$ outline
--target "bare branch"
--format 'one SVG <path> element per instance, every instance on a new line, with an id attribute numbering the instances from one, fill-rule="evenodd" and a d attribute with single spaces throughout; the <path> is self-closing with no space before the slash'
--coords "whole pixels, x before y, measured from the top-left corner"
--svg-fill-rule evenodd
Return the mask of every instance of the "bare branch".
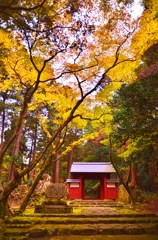
<path id="1" fill-rule="evenodd" d="M 83 98 L 83 91 L 81 85 L 81 83 L 77 75 L 75 73 L 74 75 L 76 78 L 78 84 L 79 90 L 80 88 L 81 98 Z"/>
<path id="2" fill-rule="evenodd" d="M 45 82 L 52 81 L 53 79 L 53 81 L 58 79 L 62 77 L 63 75 L 70 74 L 74 74 L 78 72 L 82 72 L 81 71 L 89 69 L 97 66 L 98 65 L 98 61 L 96 64 L 81 68 L 74 70 L 67 70 L 62 72 L 61 74 L 54 78 L 50 78 L 46 80 L 42 80 L 41 82 Z M 47 62 L 49 61 L 47 60 L 46 60 Z"/>
<path id="3" fill-rule="evenodd" d="M 115 60 L 112 66 L 115 66 L 117 63 L 119 59 L 119 52 L 124 43 L 126 42 L 129 37 L 132 33 L 130 32 L 129 31 L 126 37 L 122 43 L 117 47 L 116 54 L 115 53 L 116 57 Z"/>
<path id="4" fill-rule="evenodd" d="M 28 47 L 29 52 L 30 60 L 36 71 L 39 73 L 39 70 L 36 65 L 33 59 L 32 53 L 32 49 L 34 45 L 36 42 L 36 37 L 34 40 L 32 44 L 30 46 L 30 42 L 28 36 L 27 36 L 25 31 L 25 35 Z"/>
<path id="5" fill-rule="evenodd" d="M 102 116 L 104 116 L 108 114 L 111 115 L 111 112 L 109 112 L 101 114 L 98 118 L 92 118 L 84 117 L 80 114 L 77 114 L 73 116 L 73 119 L 78 117 L 83 120 L 95 121 L 99 120 L 98 121 L 100 120 Z"/>

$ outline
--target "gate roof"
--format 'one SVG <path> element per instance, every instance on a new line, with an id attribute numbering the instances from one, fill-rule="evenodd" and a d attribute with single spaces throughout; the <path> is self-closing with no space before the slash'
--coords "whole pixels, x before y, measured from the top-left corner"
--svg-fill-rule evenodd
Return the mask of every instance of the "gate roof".
<path id="1" fill-rule="evenodd" d="M 73 162 L 71 168 L 70 172 L 73 173 L 114 173 L 116 172 L 112 164 L 108 162 Z"/>

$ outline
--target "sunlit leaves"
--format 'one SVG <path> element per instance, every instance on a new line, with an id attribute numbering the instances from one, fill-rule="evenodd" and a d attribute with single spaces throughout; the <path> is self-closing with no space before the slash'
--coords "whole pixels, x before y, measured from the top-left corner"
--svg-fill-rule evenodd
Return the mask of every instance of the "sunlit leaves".
<path id="1" fill-rule="evenodd" d="M 31 116 L 38 124 L 39 138 L 44 137 L 43 145 L 45 146 L 41 157 L 36 159 L 37 163 L 52 146 L 53 152 L 66 134 L 67 128 L 75 126 L 79 129 L 85 129 L 90 120 L 93 128 L 94 136 L 85 136 L 83 141 L 94 138 L 96 129 L 103 125 L 105 126 L 104 134 L 109 135 L 111 131 L 111 110 L 108 104 L 112 98 L 114 93 L 120 86 L 120 82 L 125 81 L 133 81 L 134 77 L 131 73 L 136 66 L 134 52 L 130 50 L 130 43 L 133 32 L 137 25 L 135 20 L 131 16 L 128 9 L 119 3 L 108 1 L 102 1 L 104 5 L 101 6 L 101 1 L 88 0 L 80 1 L 64 1 L 45 1 L 41 8 L 37 8 L 29 12 L 28 8 L 36 6 L 39 1 L 27 1 L 20 3 L 18 0 L 11 3 L 10 7 L 22 7 L 27 9 L 10 9 L 10 14 L 7 18 L 7 23 L 2 26 L 8 32 L 7 37 L 2 39 L 2 48 L 6 51 L 3 55 L 3 68 L 7 74 L 5 75 L 1 73 L 2 89 L 4 91 L 12 90 L 13 93 L 21 96 L 20 102 L 17 115 L 19 116 L 13 137 L 10 142 L 14 140 L 19 131 L 20 125 L 27 126 L 29 132 L 34 133 L 34 128 L 28 125 L 28 116 Z M 6 8 L 2 15 L 9 13 L 9 8 Z M 12 41 L 4 41 L 10 37 Z M 131 65 L 125 61 L 130 60 Z M 3 31 L 2 36 L 7 35 Z M 30 137 L 28 142 L 33 141 Z M 116 66 L 116 70 L 112 69 Z"/>
<path id="2" fill-rule="evenodd" d="M 155 0 L 151 0 L 153 1 L 149 1 L 148 7 L 144 12 L 141 18 L 140 23 L 140 28 L 138 32 L 135 35 L 133 39 L 133 43 L 132 45 L 135 52 L 139 52 L 140 55 L 142 55 L 147 48 L 148 48 L 158 41 L 158 37 L 157 33 L 158 27 L 158 22 L 156 16 L 156 15 L 158 11 L 158 2 Z"/>

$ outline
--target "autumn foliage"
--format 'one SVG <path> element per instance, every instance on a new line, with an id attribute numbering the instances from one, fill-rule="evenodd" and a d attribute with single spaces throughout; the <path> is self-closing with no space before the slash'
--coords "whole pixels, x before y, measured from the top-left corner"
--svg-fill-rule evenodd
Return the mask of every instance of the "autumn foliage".
<path id="1" fill-rule="evenodd" d="M 37 178 L 33 180 L 33 186 L 29 194 L 33 192 L 41 177 L 52 163 L 63 158 L 75 148 L 102 135 L 105 139 L 101 139 L 102 144 L 109 145 L 108 136 L 113 132 L 112 119 L 113 107 L 111 103 L 115 92 L 121 87 L 122 83 L 129 84 L 146 76 L 157 74 L 157 61 L 150 63 L 150 71 L 146 70 L 148 66 L 140 67 L 141 61 L 147 50 L 157 42 L 157 1 L 153 0 L 145 6 L 143 13 L 136 17 L 132 16 L 132 1 L 81 1 L 62 1 L 34 0 L 22 2 L 18 0 L 12 1 L 4 0 L 0 7 L 0 21 L 1 25 L 0 34 L 0 120 L 1 138 L 0 147 L 0 171 L 2 188 L 0 200 L 1 216 L 5 216 L 5 209 L 7 200 L 12 191 L 20 184 L 22 180 L 35 174 Z M 75 132 L 77 136 L 68 141 L 69 132 Z M 23 163 L 24 156 L 27 156 L 27 165 Z M 12 178 L 7 179 L 10 173 Z M 140 68 L 139 72 L 135 70 Z"/>

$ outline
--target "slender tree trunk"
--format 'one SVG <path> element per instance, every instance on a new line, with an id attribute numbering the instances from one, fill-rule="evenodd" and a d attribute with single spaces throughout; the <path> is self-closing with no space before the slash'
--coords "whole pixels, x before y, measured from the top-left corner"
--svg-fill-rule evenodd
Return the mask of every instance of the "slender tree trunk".
<path id="1" fill-rule="evenodd" d="M 128 185 L 130 180 L 131 172 L 131 163 L 128 170 L 126 170 L 127 177 L 126 181 L 126 185 Z"/>
<path id="2" fill-rule="evenodd" d="M 16 169 L 16 165 L 13 160 L 12 162 L 11 160 L 10 165 L 8 177 L 8 181 L 12 181 L 14 178 L 14 174 Z"/>
<path id="3" fill-rule="evenodd" d="M 8 204 L 8 200 L 7 202 L 8 198 L 5 196 L 3 194 L 0 200 L 0 218 L 3 219 L 5 218 L 7 210 Z"/>
<path id="4" fill-rule="evenodd" d="M 58 160 L 56 162 L 55 160 L 54 167 L 54 183 L 58 183 L 59 181 L 59 175 L 60 165 L 60 161 Z M 60 159 L 59 158 L 59 154 L 57 151 L 56 155 L 56 159 Z"/>
<path id="5" fill-rule="evenodd" d="M 4 191 L 1 181 L 0 183 L 0 214 L 1 218 L 4 218 L 6 209 L 6 206 L 4 204 L 3 195 Z"/>
<path id="6" fill-rule="evenodd" d="M 20 206 L 20 209 L 22 212 L 25 211 L 27 205 L 32 195 L 36 188 L 39 181 L 44 173 L 47 166 L 43 168 L 42 169 L 40 172 L 37 176 L 31 187 L 30 187 L 28 192 L 26 196 L 22 202 Z"/>
<path id="7" fill-rule="evenodd" d="M 15 142 L 13 151 L 13 155 L 18 155 L 20 151 L 20 142 L 22 138 L 23 133 L 22 135 L 23 126 L 21 126 L 19 130 L 19 132 L 17 138 Z"/>
<path id="8" fill-rule="evenodd" d="M 70 171 L 73 160 L 74 149 L 73 148 L 69 155 L 67 166 L 67 179 L 70 179 L 71 178 L 71 174 Z"/>
<path id="9" fill-rule="evenodd" d="M 132 162 L 131 169 L 131 178 L 132 176 L 131 182 L 131 186 L 135 186 L 133 187 L 137 186 L 137 178 L 135 166 Z"/>
<path id="10" fill-rule="evenodd" d="M 20 209 L 22 212 L 25 211 L 27 205 L 32 195 L 36 188 L 38 183 L 45 171 L 47 167 L 51 164 L 52 160 L 52 157 L 54 156 L 50 156 L 43 166 L 40 172 L 37 176 L 34 182 L 30 188 L 26 196 L 22 202 L 20 208 Z"/>
<path id="11" fill-rule="evenodd" d="M 35 161 L 31 163 L 28 167 L 19 173 L 17 172 L 15 172 L 15 175 L 14 180 L 10 181 L 6 187 L 5 186 L 4 191 L 2 194 L 2 199 L 0 199 L 0 205 L 1 209 L 6 207 L 4 204 L 4 203 L 3 199 L 7 200 L 10 194 L 19 184 L 23 176 L 31 171 L 42 158 L 45 153 L 48 149 L 53 141 L 55 141 L 55 140 L 58 135 L 64 128 L 68 123 L 71 120 L 69 119 L 56 131 L 55 131 L 52 137 L 46 144 L 41 152 Z M 56 145 L 56 147 L 57 148 L 53 149 L 56 153 L 58 151 L 63 144 L 66 134 L 65 134 L 60 143 L 60 138 Z M 1 211 L 0 209 L 1 216 L 0 214 L 0 218 L 4 217 L 3 213 L 5 213 L 5 211 Z M 2 157 L 5 151 L 5 149 L 4 148 L 3 153 L 1 153 L 0 159 L 3 160 Z M 8 145 L 11 140 L 6 144 Z M 2 162 L 1 160 L 0 165 Z M 6 146 L 5 147 L 6 149 Z"/>
<path id="12" fill-rule="evenodd" d="M 30 188 L 28 193 L 22 203 L 20 207 L 21 212 L 22 211 L 25 211 L 27 205 L 31 197 L 31 196 L 35 189 L 40 179 L 44 173 L 46 169 L 52 162 L 53 156 L 55 155 L 50 154 L 50 155 L 46 161 L 45 162 L 39 174 L 36 178 L 33 184 Z M 55 162 L 59 161 L 60 157 L 59 159 L 58 148 L 59 150 L 63 143 L 63 140 L 62 143 L 61 141 L 59 145 L 57 145 L 55 152 L 56 150 L 56 158 Z"/>
<path id="13" fill-rule="evenodd" d="M 3 188 L 1 182 L 0 185 L 0 218 L 4 218 L 6 214 L 8 205 L 8 198 L 11 192 L 19 185 L 21 178 L 17 172 L 15 172 L 14 180 L 10 182 L 10 185 L 6 187 Z"/>
<path id="14" fill-rule="evenodd" d="M 20 143 L 22 136 L 22 132 L 23 128 L 21 125 L 18 136 L 14 145 L 13 152 L 12 151 L 12 156 L 15 156 L 19 154 L 20 150 Z M 13 160 L 12 162 L 11 160 L 10 164 L 10 168 L 8 177 L 8 181 L 10 181 L 14 179 L 14 176 L 16 168 L 16 165 Z"/>
<path id="15" fill-rule="evenodd" d="M 34 162 L 36 155 L 36 144 L 37 140 L 38 128 L 38 121 L 36 118 L 35 127 L 34 135 L 32 141 L 31 154 L 29 155 L 33 157 L 30 157 L 30 163 L 31 161 Z M 30 171 L 30 177 L 32 181 L 34 178 L 35 173 L 35 169 L 32 169 L 31 173 Z"/>
<path id="16" fill-rule="evenodd" d="M 135 203 L 133 196 L 130 189 L 128 185 L 124 182 L 122 177 L 113 160 L 112 153 L 112 149 L 111 136 L 109 136 L 110 146 L 110 160 L 113 165 L 120 180 L 120 181 L 126 190 L 129 195 L 131 203 L 132 203 L 133 206 Z"/>
<path id="17" fill-rule="evenodd" d="M 150 169 L 149 170 L 151 182 L 150 186 L 151 184 L 151 189 L 149 190 L 154 191 L 156 190 L 156 186 L 155 181 L 156 183 L 155 179 L 157 178 L 156 169 L 156 167 L 154 163 L 152 161 L 149 165 Z"/>
<path id="18" fill-rule="evenodd" d="M 32 158 L 33 160 L 33 151 L 34 139 L 32 139 L 31 147 L 29 156 L 29 160 L 28 165 L 30 165 L 31 161 Z M 33 181 L 34 170 L 34 168 L 32 171 L 27 174 L 27 180 L 32 179 Z"/>
<path id="19" fill-rule="evenodd" d="M 1 129 L 1 133 L 0 140 L 1 138 L 0 147 L 0 152 L 1 150 L 3 145 L 4 137 L 5 121 L 5 111 L 3 108 L 3 111 L 1 112 L 2 118 Z"/>
<path id="20" fill-rule="evenodd" d="M 5 112 L 5 107 L 7 96 L 7 90 L 6 92 L 2 92 L 2 97 L 3 99 L 2 104 L 1 119 L 2 119 L 1 124 L 1 133 L 0 140 L 1 138 L 0 145 L 0 152 L 2 150 L 4 138 L 5 124 L 6 113 Z"/>
<path id="21" fill-rule="evenodd" d="M 3 107 L 3 110 L 1 112 L 1 117 L 2 121 L 1 122 L 1 127 L 0 142 L 0 153 L 3 147 L 4 137 L 5 122 L 5 107 Z M 0 185 L 1 183 L 1 179 L 2 169 L 2 165 L 0 165 Z M 5 105 L 5 99 L 6 101 L 5 94 L 3 97 L 3 105 Z M 3 95 L 3 93 L 1 94 Z M 5 92 L 4 95 L 5 93 L 6 94 Z"/>

